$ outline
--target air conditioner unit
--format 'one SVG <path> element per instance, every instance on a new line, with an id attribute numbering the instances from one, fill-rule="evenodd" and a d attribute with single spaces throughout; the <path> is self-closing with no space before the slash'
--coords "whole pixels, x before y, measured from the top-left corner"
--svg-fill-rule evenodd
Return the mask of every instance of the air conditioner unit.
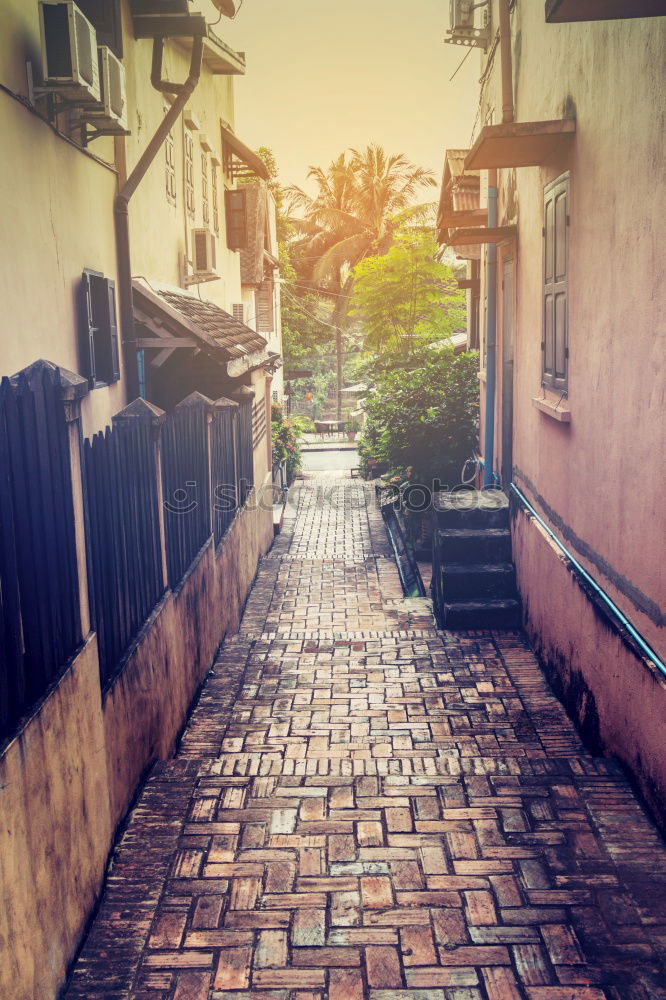
<path id="1" fill-rule="evenodd" d="M 96 127 L 104 131 L 116 131 L 120 133 L 127 133 L 128 126 L 125 76 L 125 69 L 122 63 L 107 46 L 98 46 L 99 75 L 101 88 L 101 100 L 99 104 L 84 108 L 81 112 L 81 119 L 94 123 Z"/>
<path id="2" fill-rule="evenodd" d="M 75 4 L 69 0 L 39 0 L 43 82 L 45 90 L 62 93 L 67 100 L 75 104 L 87 104 L 91 102 L 99 102 L 101 98 L 96 33 L 94 28 Z"/>
<path id="3" fill-rule="evenodd" d="M 216 240 L 209 228 L 192 228 L 192 273 L 188 279 L 193 283 L 204 280 L 211 280 L 218 277 L 216 269 Z"/>
<path id="4" fill-rule="evenodd" d="M 444 40 L 453 44 L 487 48 L 490 36 L 489 17 L 488 13 L 489 7 L 489 2 L 474 2 L 474 0 L 450 0 L 450 28 L 448 32 L 449 37 Z M 475 27 L 475 13 L 477 8 L 485 8 L 483 14 L 483 27 Z"/>

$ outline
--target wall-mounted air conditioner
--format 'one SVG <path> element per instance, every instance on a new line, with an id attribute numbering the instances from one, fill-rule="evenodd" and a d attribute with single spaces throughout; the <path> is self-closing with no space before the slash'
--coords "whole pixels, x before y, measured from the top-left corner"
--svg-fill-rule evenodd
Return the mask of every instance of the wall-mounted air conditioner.
<path id="1" fill-rule="evenodd" d="M 94 28 L 72 0 L 39 0 L 43 82 L 45 90 L 61 93 L 66 100 L 74 104 L 87 104 L 91 102 L 99 102 L 101 98 L 96 33 Z"/>
<path id="2" fill-rule="evenodd" d="M 216 239 L 211 230 L 206 227 L 193 228 L 191 232 L 192 259 L 191 263 L 192 271 L 187 277 L 187 284 L 213 280 L 219 277 L 216 268 Z"/>
<path id="3" fill-rule="evenodd" d="M 105 131 L 116 131 L 120 133 L 127 132 L 128 126 L 125 75 L 125 69 L 122 63 L 107 46 L 98 46 L 99 77 L 101 88 L 101 100 L 99 104 L 84 108 L 81 113 L 82 118 L 93 123 L 99 129 Z"/>
<path id="4" fill-rule="evenodd" d="M 487 48 L 490 37 L 489 13 L 490 7 L 488 0 L 483 0 L 475 3 L 474 0 L 450 0 L 450 28 L 445 41 L 452 44 Z M 482 9 L 479 19 L 479 26 L 477 26 L 476 13 L 477 9 Z"/>

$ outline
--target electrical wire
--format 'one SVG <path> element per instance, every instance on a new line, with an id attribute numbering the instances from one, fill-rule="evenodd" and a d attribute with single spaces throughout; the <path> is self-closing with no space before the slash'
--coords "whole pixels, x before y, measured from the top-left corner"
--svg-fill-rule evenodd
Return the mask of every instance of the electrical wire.
<path id="1" fill-rule="evenodd" d="M 473 47 L 469 46 L 468 50 L 456 69 L 452 75 L 449 79 L 449 82 L 453 81 L 453 80 L 472 51 Z"/>

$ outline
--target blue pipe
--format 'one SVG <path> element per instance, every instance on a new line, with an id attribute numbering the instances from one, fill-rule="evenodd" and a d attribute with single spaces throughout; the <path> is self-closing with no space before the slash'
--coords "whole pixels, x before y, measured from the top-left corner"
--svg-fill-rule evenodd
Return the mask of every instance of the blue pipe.
<path id="1" fill-rule="evenodd" d="M 136 359 L 138 375 L 139 398 L 146 398 L 145 367 L 145 354 L 143 349 L 141 349 L 136 352 Z"/>
<path id="2" fill-rule="evenodd" d="M 511 488 L 524 506 L 537 521 L 559 549 L 571 563 L 587 583 L 601 599 L 611 612 L 612 616 L 618 620 L 624 628 L 631 636 L 650 662 L 666 677 L 666 665 L 644 639 L 609 596 L 596 582 L 558 538 L 515 484 L 511 482 Z"/>
<path id="3" fill-rule="evenodd" d="M 486 282 L 487 294 L 486 339 L 486 390 L 484 440 L 484 488 L 491 488 L 495 485 L 494 466 L 495 403 L 496 385 L 496 324 L 497 302 L 496 289 L 497 267 L 497 246 L 492 243 L 488 245 L 487 256 Z M 497 186 L 490 186 L 488 190 L 488 228 L 494 228 L 497 224 Z"/>

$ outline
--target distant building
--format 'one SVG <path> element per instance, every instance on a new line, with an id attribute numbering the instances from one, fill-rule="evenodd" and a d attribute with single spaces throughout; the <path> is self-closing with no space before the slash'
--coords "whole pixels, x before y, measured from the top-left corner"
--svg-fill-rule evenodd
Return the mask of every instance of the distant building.
<path id="1" fill-rule="evenodd" d="M 438 227 L 440 241 L 468 260 L 466 282 L 471 346 L 480 346 L 481 460 L 485 485 L 499 485 L 512 497 L 513 547 L 526 628 L 552 683 L 592 747 L 617 754 L 631 770 L 655 812 L 662 815 L 666 797 L 666 634 L 664 552 L 666 520 L 661 471 L 666 463 L 664 351 L 666 305 L 664 223 L 665 214 L 663 101 L 666 18 L 640 16 L 665 10 L 660 4 L 548 0 L 494 0 L 473 12 L 454 3 L 453 40 L 479 47 L 481 83 L 478 123 L 470 151 L 447 150 Z"/>

